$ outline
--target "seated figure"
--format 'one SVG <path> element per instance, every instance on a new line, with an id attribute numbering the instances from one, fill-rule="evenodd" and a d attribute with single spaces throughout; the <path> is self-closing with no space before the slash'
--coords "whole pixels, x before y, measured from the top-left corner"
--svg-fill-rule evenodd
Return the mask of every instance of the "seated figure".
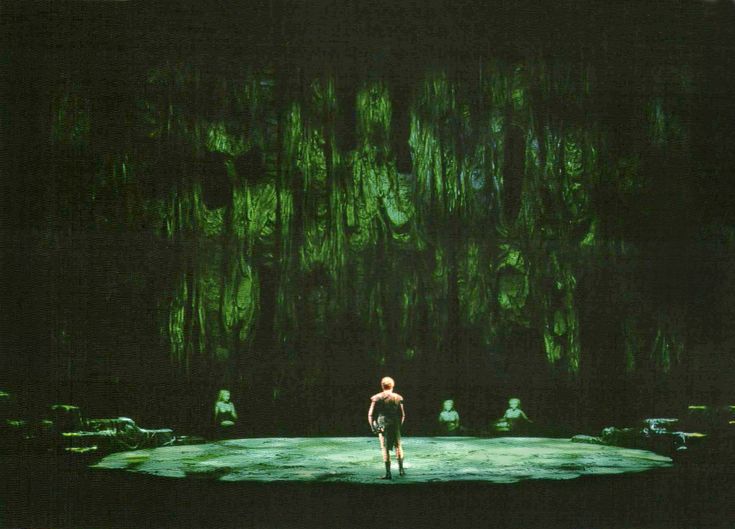
<path id="1" fill-rule="evenodd" d="M 517 433 L 522 430 L 525 430 L 527 425 L 532 422 L 523 411 L 520 407 L 521 401 L 517 398 L 511 398 L 508 403 L 509 407 L 505 412 L 502 418 L 498 420 L 494 423 L 494 431 L 502 433 L 509 433 L 507 432 Z"/>
<path id="2" fill-rule="evenodd" d="M 441 435 L 458 435 L 460 430 L 460 418 L 458 413 L 454 406 L 454 402 L 451 398 L 443 402 L 443 408 L 438 417 L 439 431 Z"/>
<path id="3" fill-rule="evenodd" d="M 214 408 L 214 419 L 217 429 L 221 432 L 232 430 L 235 425 L 238 418 L 234 404 L 230 399 L 230 391 L 226 389 L 220 389 Z"/>

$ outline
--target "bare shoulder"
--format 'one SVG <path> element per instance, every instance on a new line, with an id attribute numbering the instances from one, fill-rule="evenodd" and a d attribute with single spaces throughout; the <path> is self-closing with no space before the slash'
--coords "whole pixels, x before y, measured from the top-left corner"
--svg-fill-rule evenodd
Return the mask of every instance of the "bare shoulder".
<path id="1" fill-rule="evenodd" d="M 393 392 L 394 397 L 400 402 L 402 403 L 404 399 L 403 398 L 400 394 L 394 393 Z"/>
<path id="2" fill-rule="evenodd" d="M 375 402 L 382 398 L 383 394 L 384 393 L 380 392 L 370 397 L 370 400 L 374 402 Z"/>

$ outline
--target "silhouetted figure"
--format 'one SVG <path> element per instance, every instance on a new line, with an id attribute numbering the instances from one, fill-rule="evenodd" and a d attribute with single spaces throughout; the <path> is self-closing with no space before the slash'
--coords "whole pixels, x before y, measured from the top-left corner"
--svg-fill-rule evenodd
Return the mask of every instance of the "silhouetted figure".
<path id="1" fill-rule="evenodd" d="M 403 452 L 401 442 L 401 427 L 405 419 L 405 412 L 403 404 L 403 398 L 392 390 L 395 384 L 393 379 L 385 376 L 381 381 L 382 392 L 372 396 L 368 416 L 368 421 L 373 432 L 379 436 L 382 456 L 385 466 L 385 475 L 380 479 L 392 479 L 390 464 L 390 450 L 394 448 L 399 465 L 399 472 L 401 476 L 405 475 L 403 464 Z"/>

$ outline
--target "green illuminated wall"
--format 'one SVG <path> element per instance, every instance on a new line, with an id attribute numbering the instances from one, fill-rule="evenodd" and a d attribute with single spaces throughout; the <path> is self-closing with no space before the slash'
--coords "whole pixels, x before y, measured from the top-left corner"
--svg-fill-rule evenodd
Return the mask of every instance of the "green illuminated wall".
<path id="1" fill-rule="evenodd" d="M 301 73 L 297 83 L 289 71 L 239 70 L 236 75 L 208 74 L 193 66 L 170 65 L 153 68 L 133 87 L 124 139 L 100 142 L 90 95 L 71 79 L 57 89 L 49 129 L 56 155 L 87 159 L 85 180 L 72 186 L 77 197 L 58 195 L 62 213 L 65 200 L 88 204 L 87 229 L 147 233 L 153 240 L 151 252 L 126 265 L 155 284 L 143 303 L 156 325 L 158 340 L 181 377 L 207 376 L 230 383 L 267 376 L 275 398 L 290 384 L 310 388 L 361 372 L 412 371 L 415 380 L 480 383 L 487 372 L 514 365 L 546 365 L 550 371 L 573 377 L 602 362 L 630 375 L 642 367 L 666 374 L 685 356 L 687 335 L 680 305 L 651 298 L 638 270 L 651 248 L 621 218 L 629 208 L 646 215 L 639 198 L 658 184 L 655 173 L 686 164 L 691 132 L 675 104 L 657 86 L 687 94 L 692 82 L 686 69 L 656 71 L 640 82 L 654 95 L 631 102 L 626 117 L 635 121 L 633 141 L 598 115 L 606 93 L 591 66 L 577 67 L 539 59 L 520 62 L 484 61 L 471 79 L 428 67 L 421 76 L 402 86 L 376 75 L 346 82 L 338 73 Z M 405 117 L 412 172 L 397 171 L 396 116 Z M 83 333 L 62 317 L 55 331 L 67 341 Z M 120 289 L 141 288 L 128 278 Z M 409 105 L 399 113 L 397 95 Z"/>

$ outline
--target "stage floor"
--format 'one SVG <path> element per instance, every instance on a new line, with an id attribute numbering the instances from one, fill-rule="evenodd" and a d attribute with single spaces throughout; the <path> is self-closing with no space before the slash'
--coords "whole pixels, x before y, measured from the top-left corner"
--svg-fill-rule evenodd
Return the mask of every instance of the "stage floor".
<path id="1" fill-rule="evenodd" d="M 0 528 L 107 529 L 242 529 L 367 528 L 384 527 L 386 519 L 403 528 L 581 529 L 732 529 L 735 518 L 735 474 L 731 466 L 718 461 L 671 465 L 667 459 L 648 452 L 580 444 L 554 439 L 407 438 L 406 443 L 408 476 L 386 483 L 377 479 L 382 469 L 376 438 L 248 439 L 116 454 L 90 468 L 83 460 L 46 453 L 0 453 Z"/>
<path id="2" fill-rule="evenodd" d="M 176 478 L 201 478 L 232 482 L 336 482 L 368 484 L 408 484 L 412 483 L 469 481 L 499 483 L 513 483 L 524 480 L 569 480 L 580 476 L 629 473 L 672 466 L 670 458 L 646 451 L 571 442 L 567 439 L 505 437 L 501 438 L 447 437 L 418 438 L 408 437 L 404 439 L 406 477 L 399 477 L 395 467 L 392 482 L 375 479 L 383 472 L 377 438 L 270 438 L 229 440 L 199 445 L 167 447 L 118 453 L 107 456 L 93 467 L 97 469 L 114 469 L 157 476 Z"/>

